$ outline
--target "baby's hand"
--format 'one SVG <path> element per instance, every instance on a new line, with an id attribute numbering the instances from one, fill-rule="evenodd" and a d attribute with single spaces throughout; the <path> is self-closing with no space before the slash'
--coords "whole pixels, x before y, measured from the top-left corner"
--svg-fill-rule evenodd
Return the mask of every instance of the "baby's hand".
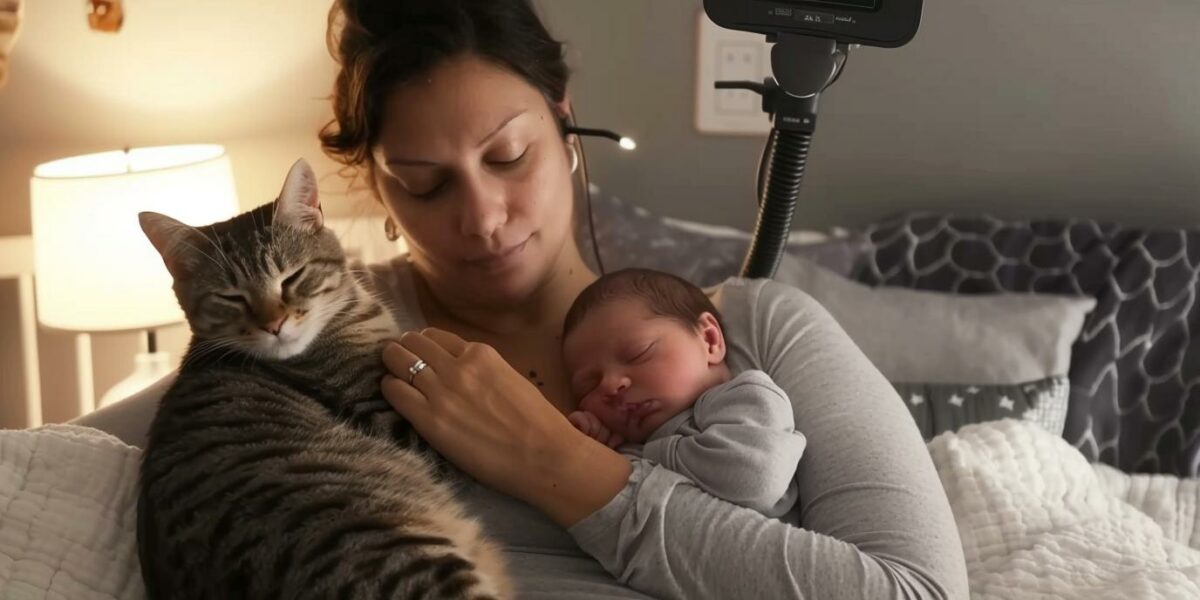
<path id="1" fill-rule="evenodd" d="M 594 414 L 584 411 L 574 411 L 568 415 L 568 420 L 579 430 L 590 437 L 611 448 L 615 448 L 625 441 L 619 434 L 610 431 Z"/>

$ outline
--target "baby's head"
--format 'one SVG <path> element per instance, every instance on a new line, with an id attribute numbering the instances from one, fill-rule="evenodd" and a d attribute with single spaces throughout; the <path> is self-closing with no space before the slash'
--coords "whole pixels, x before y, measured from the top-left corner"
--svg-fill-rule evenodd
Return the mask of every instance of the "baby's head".
<path id="1" fill-rule="evenodd" d="M 720 317 L 715 307 L 699 288 L 673 275 L 644 269 L 627 269 L 605 275 L 586 288 L 575 301 L 565 317 L 563 333 L 564 360 L 579 409 L 596 415 L 607 428 L 633 442 L 642 442 L 663 423 L 689 407 L 705 390 L 730 379 L 724 361 L 726 350 Z"/>

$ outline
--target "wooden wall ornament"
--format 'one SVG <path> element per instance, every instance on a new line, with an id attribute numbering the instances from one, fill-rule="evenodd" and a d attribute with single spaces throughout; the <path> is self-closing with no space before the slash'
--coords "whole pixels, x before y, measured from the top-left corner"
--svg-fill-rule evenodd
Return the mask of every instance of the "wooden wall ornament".
<path id="1" fill-rule="evenodd" d="M 121 0 L 87 0 L 88 22 L 92 30 L 110 33 L 117 33 L 123 25 L 124 13 Z"/>

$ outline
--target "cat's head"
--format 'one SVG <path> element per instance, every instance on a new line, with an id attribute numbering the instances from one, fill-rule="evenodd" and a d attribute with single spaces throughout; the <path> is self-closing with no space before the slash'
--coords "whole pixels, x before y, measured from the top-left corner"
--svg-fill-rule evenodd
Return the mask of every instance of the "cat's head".
<path id="1" fill-rule="evenodd" d="M 313 169 L 302 159 L 292 166 L 277 200 L 220 223 L 195 228 L 159 213 L 143 212 L 139 216 L 142 229 L 161 255 L 173 278 L 175 294 L 191 328 L 198 348 L 218 353 L 236 348 L 262 358 L 281 359 L 300 354 L 344 305 L 352 277 L 346 271 L 345 255 L 334 233 L 325 228 Z"/>

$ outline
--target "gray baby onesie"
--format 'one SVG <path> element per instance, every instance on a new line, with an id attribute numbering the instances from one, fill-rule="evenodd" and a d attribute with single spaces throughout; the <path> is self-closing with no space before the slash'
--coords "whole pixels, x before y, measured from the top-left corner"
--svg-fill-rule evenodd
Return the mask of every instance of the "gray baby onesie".
<path id="1" fill-rule="evenodd" d="M 628 444 L 619 448 L 624 453 L 652 461 L 689 478 L 710 494 L 774 518 L 786 514 L 797 501 L 798 488 L 794 478 L 798 463 L 806 447 L 806 438 L 795 429 L 792 405 L 786 393 L 762 370 L 746 370 L 724 383 L 706 390 L 690 408 L 676 415 L 654 431 L 644 445 Z"/>

